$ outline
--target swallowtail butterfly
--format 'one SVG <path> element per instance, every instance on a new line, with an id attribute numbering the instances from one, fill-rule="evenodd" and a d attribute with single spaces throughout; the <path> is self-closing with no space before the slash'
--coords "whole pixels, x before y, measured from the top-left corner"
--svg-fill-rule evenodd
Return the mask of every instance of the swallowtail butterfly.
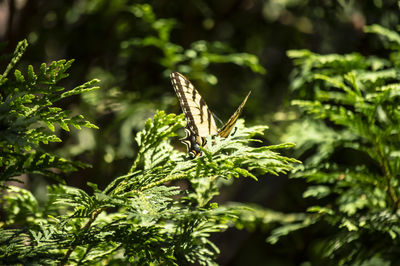
<path id="1" fill-rule="evenodd" d="M 187 146 L 188 153 L 193 157 L 201 156 L 201 150 L 199 147 L 204 147 L 206 144 L 206 137 L 212 135 L 210 136 L 218 135 L 225 138 L 229 135 L 235 124 L 251 92 L 249 92 L 241 104 L 225 125 L 218 129 L 212 114 L 204 100 L 189 80 L 181 74 L 177 72 L 172 72 L 170 76 L 173 87 L 179 100 L 180 105 L 185 116 L 187 124 L 185 128 L 186 137 L 180 140 Z"/>

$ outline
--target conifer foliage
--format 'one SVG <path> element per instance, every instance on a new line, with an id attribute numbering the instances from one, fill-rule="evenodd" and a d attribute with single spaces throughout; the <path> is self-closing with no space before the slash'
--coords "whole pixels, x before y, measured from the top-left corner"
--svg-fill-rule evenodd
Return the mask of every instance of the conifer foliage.
<path id="1" fill-rule="evenodd" d="M 315 54 L 307 50 L 288 51 L 288 55 L 293 59 L 296 66 L 292 82 L 292 87 L 299 97 L 292 103 L 304 111 L 304 120 L 300 123 L 292 125 L 287 138 L 298 145 L 297 156 L 306 158 L 293 177 L 306 179 L 310 186 L 302 195 L 306 198 L 313 198 L 319 203 L 308 208 L 309 215 L 302 222 L 281 227 L 275 231 L 269 240 L 274 243 L 279 236 L 286 234 L 290 231 L 317 223 L 329 225 L 329 236 L 323 240 L 322 255 L 337 264 L 368 265 L 394 265 L 399 263 L 398 256 L 400 245 L 399 209 L 400 137 L 399 127 L 400 119 L 400 34 L 377 25 L 365 27 L 365 32 L 379 34 L 389 50 L 387 59 L 374 56 L 367 57 L 356 53 L 345 55 L 332 54 L 326 55 Z M 298 134 L 304 131 L 308 134 Z"/>
<path id="2" fill-rule="evenodd" d="M 164 265 L 182 265 L 196 263 L 203 265 L 213 265 L 219 250 L 210 240 L 210 234 L 223 231 L 238 218 L 243 205 L 219 205 L 211 200 L 218 194 L 226 179 L 248 177 L 257 180 L 257 176 L 269 173 L 276 175 L 289 171 L 297 160 L 280 155 L 276 150 L 294 147 L 291 143 L 269 146 L 263 146 L 253 137 L 263 133 L 265 126 L 245 128 L 243 120 L 239 120 L 234 134 L 225 139 L 217 137 L 208 140 L 209 145 L 201 157 L 190 160 L 186 154 L 175 149 L 170 142 L 184 124 L 184 115 L 166 114 L 162 111 L 157 112 L 154 117 L 146 122 L 143 130 L 135 136 L 139 149 L 130 170 L 123 177 L 110 177 L 111 183 L 104 189 L 99 189 L 96 184 L 88 183 L 94 192 L 88 193 L 78 188 L 60 184 L 48 186 L 48 201 L 42 205 L 29 190 L 12 186 L 6 186 L 5 182 L 19 175 L 33 173 L 57 177 L 57 172 L 50 169 L 66 172 L 73 170 L 82 165 L 45 152 L 40 145 L 61 140 L 53 133 L 56 125 L 68 131 L 70 125 L 78 128 L 82 126 L 97 128 L 80 115 L 70 117 L 67 111 L 53 106 L 54 102 L 69 96 L 96 89 L 94 80 L 68 91 L 58 85 L 58 81 L 68 76 L 66 72 L 73 62 L 63 60 L 40 66 L 39 74 L 35 74 L 30 65 L 25 76 L 18 70 L 14 70 L 14 78 L 9 78 L 8 74 L 25 50 L 27 44 L 24 40 L 17 48 L 10 65 L 1 77 L 1 108 L 6 111 L 1 112 L 1 158 L 2 175 L 1 184 L 6 190 L 1 200 L 4 217 L 0 225 L 0 264 L 24 264 L 28 263 L 52 265 L 99 264 L 125 264 L 129 262 L 136 265 L 142 265 L 154 263 Z"/>
<path id="3" fill-rule="evenodd" d="M 7 181 L 13 180 L 13 177 L 26 173 L 36 173 L 57 178 L 56 174 L 48 168 L 55 168 L 67 172 L 85 166 L 81 163 L 73 162 L 44 151 L 39 145 L 62 141 L 54 134 L 56 125 L 68 132 L 71 126 L 78 129 L 82 127 L 97 128 L 81 115 L 70 116 L 69 112 L 53 105 L 59 101 L 70 96 L 98 89 L 94 85 L 99 81 L 94 79 L 69 91 L 57 84 L 68 76 L 67 70 L 71 67 L 73 60 L 62 60 L 53 62 L 49 65 L 43 63 L 37 73 L 34 72 L 33 66 L 29 65 L 25 74 L 17 69 L 10 73 L 23 55 L 28 45 L 27 41 L 23 40 L 18 44 L 6 69 L 0 76 L 0 180 L 1 187 Z"/>

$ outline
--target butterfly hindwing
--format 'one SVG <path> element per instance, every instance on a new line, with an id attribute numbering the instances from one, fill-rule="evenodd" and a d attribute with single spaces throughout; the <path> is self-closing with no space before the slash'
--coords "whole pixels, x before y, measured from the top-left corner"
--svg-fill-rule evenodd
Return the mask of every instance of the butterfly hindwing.
<path id="1" fill-rule="evenodd" d="M 251 91 L 250 91 L 240 105 L 235 112 L 225 124 L 222 128 L 218 130 L 218 135 L 224 138 L 225 138 L 229 135 L 235 124 L 248 98 L 251 93 Z"/>

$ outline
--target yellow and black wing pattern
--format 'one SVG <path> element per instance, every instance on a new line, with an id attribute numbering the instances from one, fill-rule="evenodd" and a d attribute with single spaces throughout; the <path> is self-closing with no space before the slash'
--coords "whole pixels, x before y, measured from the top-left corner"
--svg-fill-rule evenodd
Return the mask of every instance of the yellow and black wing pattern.
<path id="1" fill-rule="evenodd" d="M 234 126 L 236 121 L 240 114 L 250 94 L 249 93 L 235 112 L 224 126 L 218 130 L 212 114 L 204 100 L 189 80 L 181 74 L 177 72 L 172 72 L 170 76 L 172 84 L 177 96 L 183 112 L 184 112 L 187 124 L 185 128 L 186 136 L 181 141 L 186 145 L 189 154 L 194 157 L 201 155 L 201 150 L 199 147 L 204 147 L 206 143 L 205 138 L 208 136 L 219 135 L 224 138 L 228 136 Z"/>
<path id="2" fill-rule="evenodd" d="M 181 74 L 177 72 L 173 72 L 171 75 L 171 81 L 177 96 L 182 109 L 185 115 L 187 123 L 187 128 L 197 135 L 204 137 L 217 134 L 218 130 L 214 119 L 211 112 L 203 99 L 199 93 L 188 79 Z"/>

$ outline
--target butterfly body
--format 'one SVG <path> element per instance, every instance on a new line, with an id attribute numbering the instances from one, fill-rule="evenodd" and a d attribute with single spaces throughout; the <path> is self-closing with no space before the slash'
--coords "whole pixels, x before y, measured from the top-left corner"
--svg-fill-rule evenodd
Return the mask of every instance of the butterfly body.
<path id="1" fill-rule="evenodd" d="M 197 136 L 193 134 L 193 132 L 186 128 L 185 131 L 186 135 L 185 138 L 180 139 L 182 143 L 186 145 L 188 153 L 192 156 L 190 157 L 196 157 L 201 155 L 202 153 L 200 146 L 203 147 L 205 147 L 206 143 L 206 141 L 205 137 Z"/>
<path id="2" fill-rule="evenodd" d="M 172 72 L 170 76 L 172 84 L 177 96 L 183 112 L 184 112 L 187 123 L 185 128 L 186 136 L 181 140 L 187 147 L 188 152 L 192 157 L 196 157 L 202 154 L 200 147 L 205 147 L 206 143 L 206 137 L 211 136 L 218 135 L 225 138 L 229 135 L 247 100 L 250 94 L 250 91 L 249 93 L 235 112 L 224 126 L 220 129 L 217 128 L 215 121 L 210 110 L 202 97 L 189 80 L 181 74 L 177 72 Z"/>

